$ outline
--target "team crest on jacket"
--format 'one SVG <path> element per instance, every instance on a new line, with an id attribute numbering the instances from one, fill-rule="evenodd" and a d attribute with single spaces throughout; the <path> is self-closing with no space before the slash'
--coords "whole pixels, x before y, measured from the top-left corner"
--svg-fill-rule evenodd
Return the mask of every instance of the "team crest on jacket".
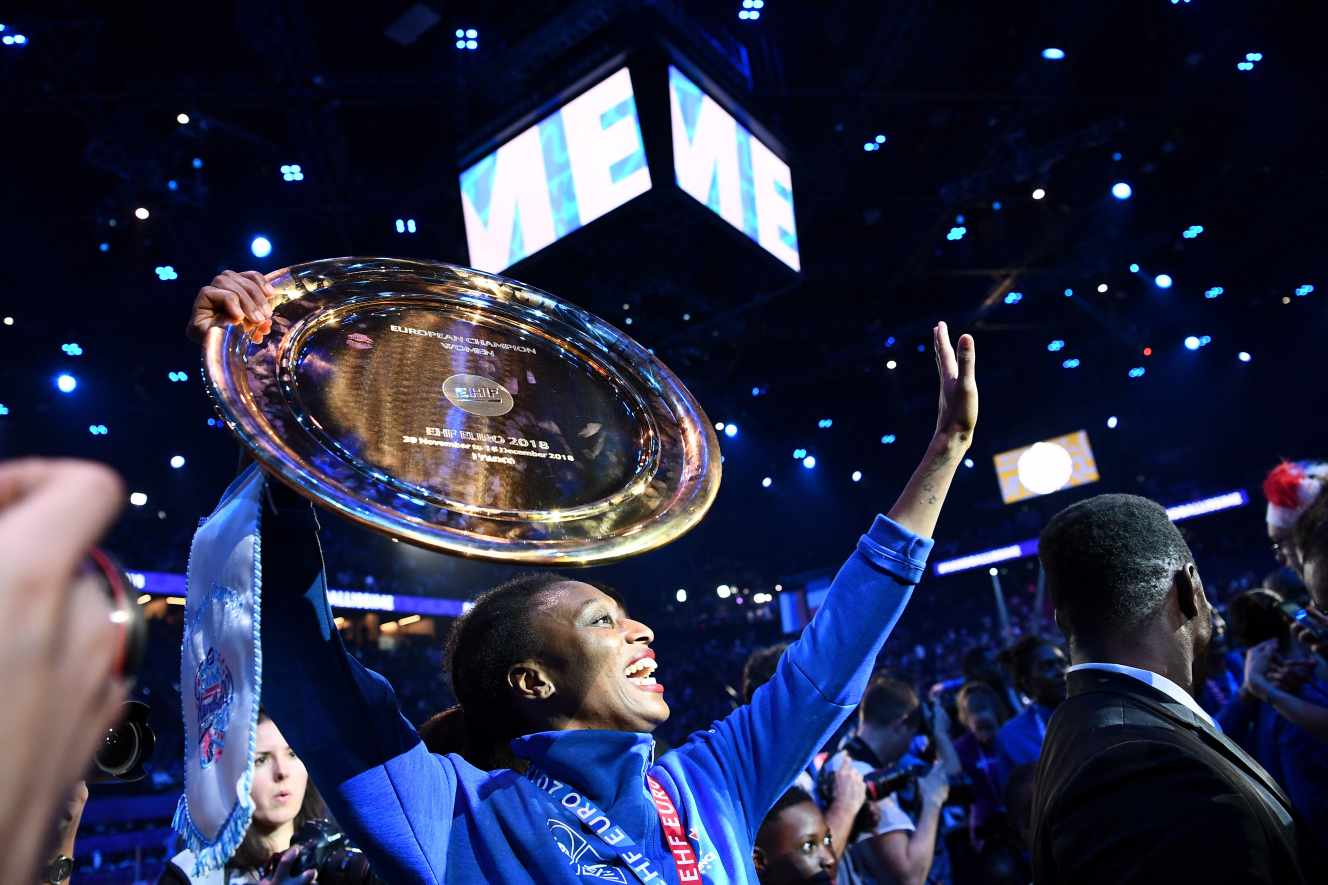
<path id="1" fill-rule="evenodd" d="M 199 759 L 201 768 L 205 769 L 222 756 L 226 730 L 229 724 L 234 693 L 233 680 L 229 667 L 215 648 L 209 648 L 205 658 L 200 664 L 195 677 L 194 688 L 199 728 Z"/>
<path id="2" fill-rule="evenodd" d="M 557 819 L 548 819 L 547 824 L 558 848 L 568 860 L 569 865 L 573 866 L 577 875 L 584 879 L 620 883 L 626 885 L 627 879 L 622 869 L 605 864 L 586 838 L 567 824 Z"/>

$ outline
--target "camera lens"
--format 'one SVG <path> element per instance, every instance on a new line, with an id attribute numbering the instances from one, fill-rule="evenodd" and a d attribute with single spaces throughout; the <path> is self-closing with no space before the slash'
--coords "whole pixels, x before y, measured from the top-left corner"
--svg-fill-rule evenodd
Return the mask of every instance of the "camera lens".
<path id="1" fill-rule="evenodd" d="M 101 747 L 96 754 L 96 764 L 108 773 L 116 775 L 122 774 L 132 768 L 139 755 L 140 742 L 136 724 L 127 722 L 108 731 Z"/>

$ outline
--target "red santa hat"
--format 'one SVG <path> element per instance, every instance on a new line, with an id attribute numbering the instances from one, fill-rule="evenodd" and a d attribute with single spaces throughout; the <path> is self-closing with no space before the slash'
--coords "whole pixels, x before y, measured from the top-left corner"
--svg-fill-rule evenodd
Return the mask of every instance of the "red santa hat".
<path id="1" fill-rule="evenodd" d="M 1263 491 L 1268 502 L 1267 523 L 1274 528 L 1289 529 L 1316 498 L 1328 482 L 1328 464 L 1308 461 L 1293 462 L 1283 461 L 1270 472 L 1263 483 Z"/>

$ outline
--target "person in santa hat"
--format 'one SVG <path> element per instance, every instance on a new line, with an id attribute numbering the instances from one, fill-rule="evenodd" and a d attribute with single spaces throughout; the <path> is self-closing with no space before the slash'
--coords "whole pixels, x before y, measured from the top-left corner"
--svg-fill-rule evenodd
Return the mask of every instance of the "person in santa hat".
<path id="1" fill-rule="evenodd" d="M 1263 484 L 1264 495 L 1268 502 L 1267 515 L 1267 533 L 1278 561 L 1298 574 L 1302 574 L 1302 565 L 1294 534 L 1295 523 L 1328 485 L 1328 463 L 1312 461 L 1284 461 L 1271 470 Z"/>

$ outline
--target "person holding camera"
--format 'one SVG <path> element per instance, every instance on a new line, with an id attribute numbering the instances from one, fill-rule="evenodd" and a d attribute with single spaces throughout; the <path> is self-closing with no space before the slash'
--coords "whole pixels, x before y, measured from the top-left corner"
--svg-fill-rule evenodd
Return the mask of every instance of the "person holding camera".
<path id="1" fill-rule="evenodd" d="M 62 851 L 42 869 L 42 852 L 51 846 L 51 833 L 71 793 L 119 715 L 127 692 L 124 669 L 125 623 L 112 620 L 114 610 L 104 587 L 84 568 L 90 551 L 114 521 L 125 500 L 123 483 L 111 469 L 86 461 L 27 458 L 0 463 L 0 618 L 10 638 L 0 645 L 0 673 L 5 677 L 5 702 L 0 707 L 0 734 L 5 735 L 0 770 L 0 882 L 65 881 L 73 868 L 72 856 Z"/>
<path id="2" fill-rule="evenodd" d="M 1324 613 L 1328 608 L 1328 493 L 1321 493 L 1298 518 L 1294 526 L 1293 538 L 1300 566 L 1300 573 L 1313 601 L 1292 629 L 1296 638 L 1322 658 L 1328 660 L 1328 617 Z"/>
<path id="3" fill-rule="evenodd" d="M 1228 606 L 1229 631 L 1235 644 L 1246 647 L 1244 677 L 1237 694 L 1215 716 L 1224 733 L 1254 757 L 1286 791 L 1296 809 L 1306 818 L 1313 833 L 1328 834 L 1328 663 L 1308 653 L 1291 635 L 1291 622 L 1280 597 L 1268 589 L 1254 589 L 1236 596 Z"/>
<path id="4" fill-rule="evenodd" d="M 973 338 L 961 335 L 956 352 L 943 322 L 934 329 L 941 406 L 933 441 L 888 517 L 880 517 L 858 544 L 802 636 L 788 647 L 774 676 L 743 706 L 656 760 L 651 733 L 670 715 L 646 625 L 629 617 L 622 600 L 582 581 L 545 573 L 514 579 L 479 596 L 452 628 L 446 661 L 459 705 L 452 713 L 461 742 L 452 754 L 431 754 L 399 709 L 391 685 L 349 656 L 333 623 L 311 507 L 250 472 L 236 486 L 262 508 L 262 644 L 264 704 L 280 722 L 337 816 L 383 877 L 396 882 L 581 882 L 587 876 L 617 880 L 752 881 L 754 837 L 767 812 L 860 700 L 874 661 L 922 574 L 943 501 L 972 438 L 978 407 Z M 271 321 L 270 290 L 262 276 L 226 273 L 199 292 L 188 328 L 212 336 L 234 322 L 257 334 Z"/>
<path id="5" fill-rule="evenodd" d="M 240 845 L 224 869 L 197 876 L 189 874 L 196 867 L 193 853 L 185 849 L 170 859 L 157 885 L 247 885 L 260 882 L 264 885 L 303 885 L 316 880 L 316 870 L 290 871 L 297 863 L 299 845 L 292 847 L 292 839 L 306 823 L 326 818 L 327 812 L 304 764 L 287 743 L 277 726 L 265 712 L 261 712 L 255 742 L 254 772 L 250 792 L 254 807 L 251 823 Z M 274 858 L 280 859 L 272 871 Z"/>
<path id="6" fill-rule="evenodd" d="M 923 715 L 916 692 L 906 683 L 888 676 L 878 676 L 871 683 L 860 706 L 857 734 L 845 745 L 846 754 L 834 756 L 827 764 L 830 773 L 838 775 L 837 766 L 848 763 L 880 787 L 869 786 L 871 817 L 860 816 L 849 847 L 856 868 L 865 871 L 862 881 L 882 881 L 916 885 L 932 881 L 945 881 L 944 863 L 936 864 L 942 808 L 950 792 L 950 779 L 940 758 L 929 766 L 908 752 L 923 728 Z M 905 796 L 916 810 L 912 816 L 902 807 Z"/>

